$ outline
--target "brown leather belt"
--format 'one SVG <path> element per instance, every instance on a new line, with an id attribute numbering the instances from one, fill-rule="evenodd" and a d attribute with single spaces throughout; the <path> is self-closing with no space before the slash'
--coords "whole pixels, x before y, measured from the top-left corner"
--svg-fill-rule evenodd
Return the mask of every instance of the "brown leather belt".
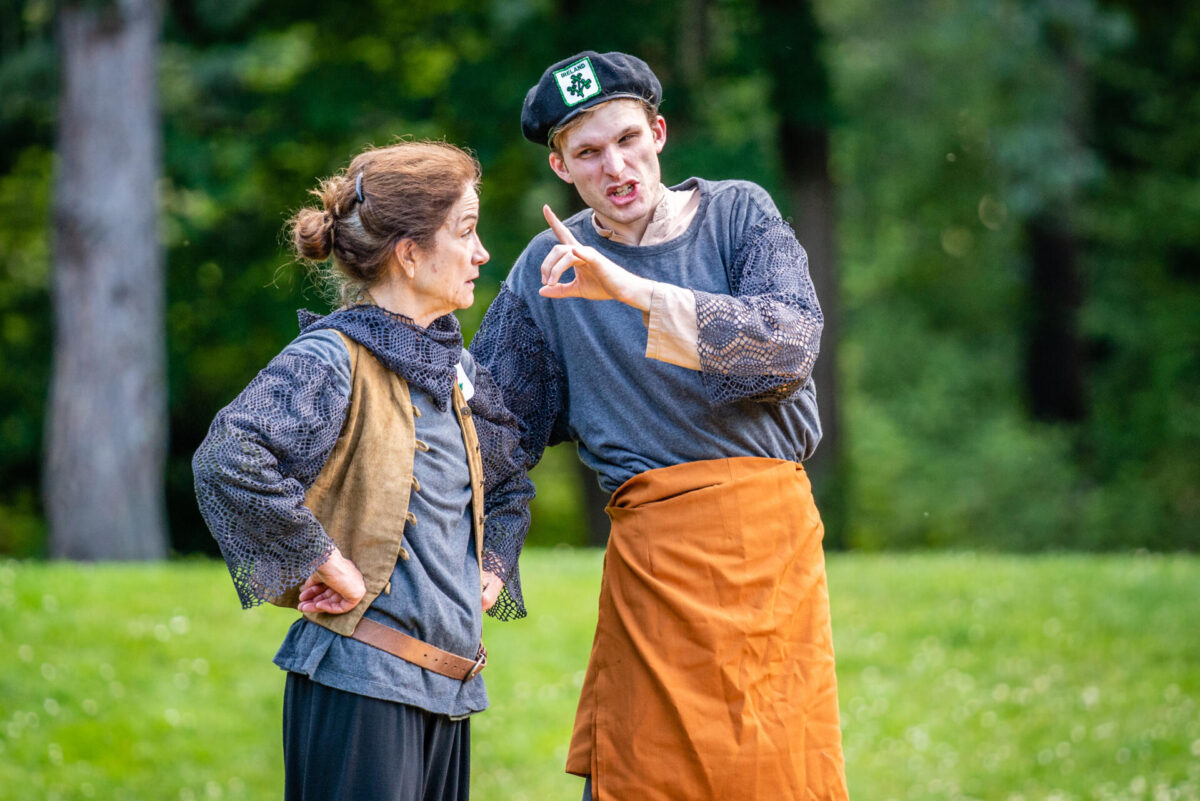
<path id="1" fill-rule="evenodd" d="M 360 620 L 352 634 L 353 638 L 438 674 L 466 682 L 478 675 L 487 663 L 486 650 L 481 643 L 476 659 L 472 660 L 440 649 L 404 633 L 364 617 Z"/>

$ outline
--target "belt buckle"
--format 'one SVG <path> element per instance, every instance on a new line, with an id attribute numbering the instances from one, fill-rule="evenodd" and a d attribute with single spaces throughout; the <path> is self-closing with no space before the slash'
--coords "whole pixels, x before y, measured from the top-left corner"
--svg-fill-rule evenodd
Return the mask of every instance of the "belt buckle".
<path id="1" fill-rule="evenodd" d="M 479 674 L 487 664 L 487 655 L 486 648 L 481 644 L 479 648 L 475 662 L 471 669 L 463 679 L 464 683 L 469 682 Z"/>

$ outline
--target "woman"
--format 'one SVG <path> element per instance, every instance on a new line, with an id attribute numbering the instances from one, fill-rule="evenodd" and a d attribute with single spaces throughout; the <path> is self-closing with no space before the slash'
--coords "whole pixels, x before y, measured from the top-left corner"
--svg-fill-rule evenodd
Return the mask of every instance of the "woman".
<path id="1" fill-rule="evenodd" d="M 333 259 L 344 305 L 324 318 L 301 311 L 301 332 L 214 421 L 193 462 L 199 506 L 221 548 L 244 607 L 267 601 L 296 607 L 304 615 L 290 628 L 274 662 L 288 672 L 283 709 L 286 799 L 301 799 L 467 799 L 469 787 L 469 716 L 488 706 L 482 679 L 481 615 L 503 594 L 493 614 L 505 618 L 524 616 L 516 562 L 528 523 L 527 503 L 533 494 L 513 423 L 490 376 L 467 355 L 453 311 L 472 305 L 475 279 L 489 256 L 477 235 L 479 164 L 464 151 L 444 143 L 406 142 L 365 152 L 314 191 L 322 207 L 301 209 L 288 224 L 297 256 L 314 263 Z"/>

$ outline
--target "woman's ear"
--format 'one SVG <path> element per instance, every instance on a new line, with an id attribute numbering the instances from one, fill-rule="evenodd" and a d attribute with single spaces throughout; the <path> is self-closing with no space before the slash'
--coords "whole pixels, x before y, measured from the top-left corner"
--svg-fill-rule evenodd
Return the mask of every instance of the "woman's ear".
<path id="1" fill-rule="evenodd" d="M 405 238 L 397 242 L 394 248 L 395 259 L 401 273 L 411 280 L 415 277 L 418 258 L 418 248 L 415 242 L 409 238 Z"/>

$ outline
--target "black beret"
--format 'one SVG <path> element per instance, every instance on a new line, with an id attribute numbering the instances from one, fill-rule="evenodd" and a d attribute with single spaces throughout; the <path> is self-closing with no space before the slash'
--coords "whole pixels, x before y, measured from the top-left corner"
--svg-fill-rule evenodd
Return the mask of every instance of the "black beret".
<path id="1" fill-rule="evenodd" d="M 522 108 L 521 122 L 523 135 L 532 142 L 545 145 L 552 130 L 586 109 L 606 101 L 621 97 L 640 98 L 657 107 L 661 101 L 662 89 L 660 82 L 645 62 L 633 56 L 618 52 L 601 54 L 594 51 L 584 51 L 550 66 L 527 94 Z"/>

